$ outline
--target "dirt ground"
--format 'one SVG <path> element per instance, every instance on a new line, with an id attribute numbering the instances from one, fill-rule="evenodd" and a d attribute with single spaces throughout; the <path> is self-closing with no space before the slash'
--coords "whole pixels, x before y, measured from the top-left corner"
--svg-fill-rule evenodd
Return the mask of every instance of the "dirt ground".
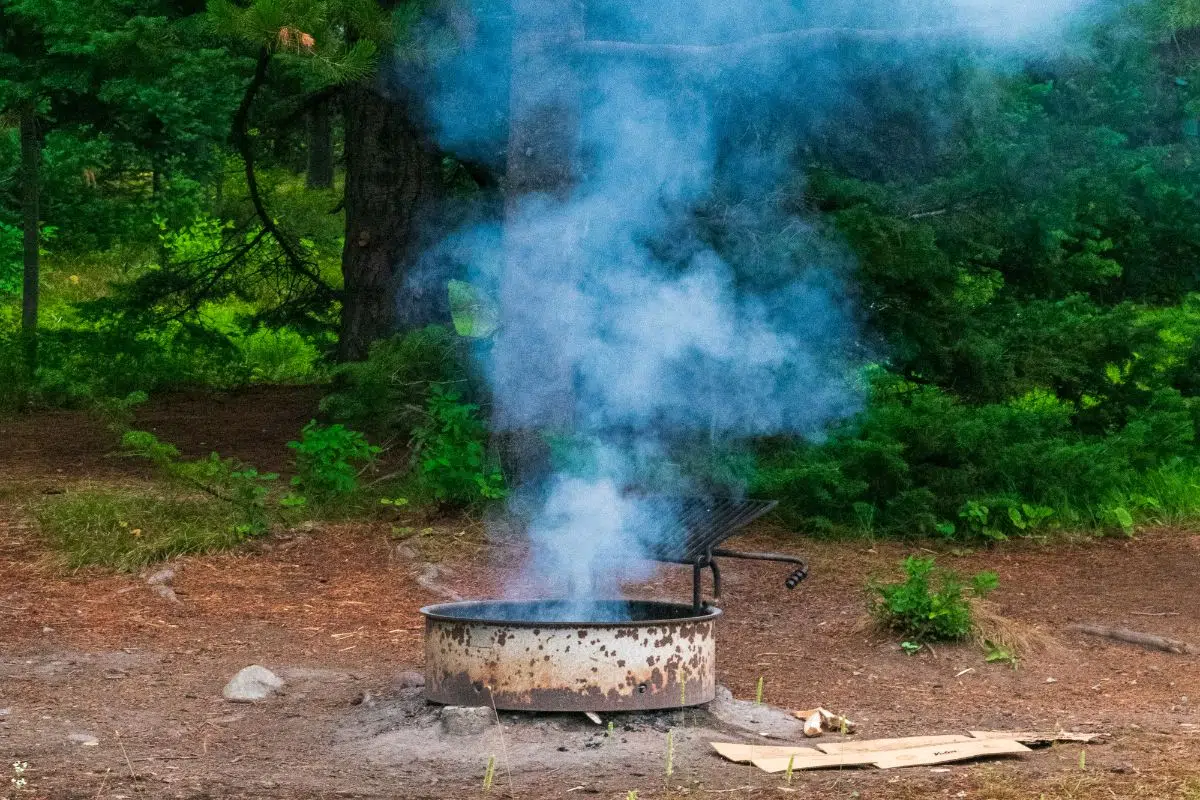
<path id="1" fill-rule="evenodd" d="M 1200 533 L 1177 530 L 1145 531 L 1133 540 L 1083 538 L 1049 545 L 1027 542 L 938 560 L 963 572 L 994 568 L 1001 580 L 993 599 L 1002 615 L 1048 639 L 1048 646 L 1025 654 L 1018 668 L 987 663 L 977 646 L 937 647 L 910 657 L 864 624 L 864 586 L 869 577 L 891 575 L 912 544 L 810 541 L 762 525 L 735 542 L 745 548 L 801 553 L 811 560 L 812 577 L 793 593 L 783 589 L 784 566 L 735 561 L 725 563 L 725 615 L 719 622 L 719 678 L 737 697 L 752 698 L 761 677 L 767 702 L 792 709 L 822 705 L 854 718 L 865 737 L 962 732 L 969 729 L 1067 729 L 1110 733 L 1105 744 L 1057 745 L 1015 759 L 890 771 L 854 770 L 800 773 L 792 783 L 720 760 L 705 743 L 714 735 L 698 711 L 658 722 L 617 717 L 611 741 L 583 719 L 512 717 L 481 735 L 448 739 L 431 726 L 423 737 L 395 738 L 425 710 L 396 676 L 422 667 L 420 606 L 442 599 L 417 582 L 427 559 L 444 568 L 440 580 L 465 597 L 497 594 L 525 557 L 521 541 L 489 538 L 479 520 L 442 520 L 414 551 L 397 553 L 387 523 L 326 525 L 284 533 L 240 553 L 175 561 L 177 605 L 157 595 L 139 575 L 61 572 L 42 543 L 27 508 L 46 491 L 70 491 L 84 482 L 140 482 L 138 466 L 110 456 L 111 443 L 97 424 L 81 414 L 51 414 L 0 423 L 0 753 L 0 797 L 131 798 L 482 797 L 487 760 L 496 757 L 494 796 L 524 798 L 594 796 L 608 798 L 742 797 L 901 798 L 1200 798 L 1200 659 L 1098 640 L 1068 630 L 1079 621 L 1118 625 L 1200 643 Z M 155 400 L 138 422 L 195 454 L 213 448 L 274 470 L 286 465 L 285 443 L 315 413 L 315 392 L 265 389 L 237 396 L 182 395 Z M 220 689 L 238 669 L 257 662 L 287 679 L 284 695 L 253 706 L 223 701 Z M 681 568 L 666 567 L 631 592 L 653 598 L 688 598 L 690 576 Z M 27 788 L 9 790 L 8 762 L 28 761 Z M 674 727 L 674 775 L 663 776 L 667 726 Z"/>

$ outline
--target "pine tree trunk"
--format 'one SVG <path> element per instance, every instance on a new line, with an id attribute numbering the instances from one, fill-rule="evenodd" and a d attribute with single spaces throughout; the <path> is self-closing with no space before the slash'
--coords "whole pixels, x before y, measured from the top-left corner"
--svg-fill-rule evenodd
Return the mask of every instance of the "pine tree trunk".
<path id="1" fill-rule="evenodd" d="M 322 101 L 313 107 L 308 117 L 307 187 L 311 189 L 329 189 L 333 187 L 334 173 L 334 148 L 332 118 L 332 110 L 328 101 Z"/>
<path id="2" fill-rule="evenodd" d="M 443 195 L 440 154 L 416 123 L 415 104 L 398 91 L 388 96 L 369 84 L 350 86 L 345 95 L 345 155 L 346 161 L 345 212 L 346 220 L 343 265 L 344 292 L 338 356 L 343 360 L 361 360 L 367 356 L 371 343 L 397 331 L 448 319 L 447 288 L 436 281 L 413 283 L 407 280 L 423 248 L 431 242 L 430 224 L 437 220 L 437 207 Z"/>
<path id="3" fill-rule="evenodd" d="M 40 264 L 40 169 L 41 153 L 37 128 L 36 107 L 31 103 L 22 108 L 20 115 L 21 175 L 23 226 L 23 261 L 22 334 L 24 342 L 26 367 L 30 376 L 36 371 L 38 356 L 38 323 Z"/>
<path id="4" fill-rule="evenodd" d="M 527 387 L 529 391 L 497 391 L 493 414 L 494 446 L 511 485 L 534 489 L 549 473 L 549 450 L 537 428 L 567 432 L 573 425 L 573 399 L 571 371 L 543 321 L 555 318 L 554 297 L 539 297 L 538 285 L 544 283 L 531 267 L 529 252 L 545 255 L 544 243 L 522 241 L 529 228 L 521 224 L 529 201 L 539 202 L 547 196 L 565 200 L 575 183 L 578 157 L 581 93 L 571 58 L 571 48 L 583 36 L 583 9 L 577 0 L 513 0 L 514 24 L 505 210 L 507 255 L 500 299 L 501 331 L 494 350 L 497 385 Z M 564 262 L 576 256 L 568 251 L 557 253 Z M 539 264 L 535 269 L 556 272 L 554 265 Z M 574 238 L 564 231 L 563 241 Z"/>

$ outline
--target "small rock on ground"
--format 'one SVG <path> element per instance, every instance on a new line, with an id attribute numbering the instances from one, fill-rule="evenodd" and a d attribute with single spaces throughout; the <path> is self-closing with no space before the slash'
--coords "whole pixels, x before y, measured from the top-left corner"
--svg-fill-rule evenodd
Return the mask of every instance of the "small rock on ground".
<path id="1" fill-rule="evenodd" d="M 222 693 L 226 700 L 233 702 L 253 702 L 263 700 L 282 689 L 284 681 L 269 670 L 259 665 L 252 665 L 240 670 L 224 688 Z"/>
<path id="2" fill-rule="evenodd" d="M 475 735 L 485 732 L 495 723 L 492 709 L 488 707 L 472 707 L 446 706 L 441 710 L 442 729 L 446 734 L 454 736 L 464 736 Z"/>
<path id="3" fill-rule="evenodd" d="M 420 672 L 411 670 L 400 673 L 396 678 L 395 687 L 397 690 L 401 690 L 417 688 L 423 688 L 425 684 L 425 676 Z"/>
<path id="4" fill-rule="evenodd" d="M 146 582 L 151 585 L 166 585 L 171 583 L 175 575 L 174 570 L 167 568 L 154 573 L 147 578 Z"/>
<path id="5" fill-rule="evenodd" d="M 99 743 L 98 739 L 93 735 L 84 733 L 76 733 L 68 735 L 68 739 L 71 743 L 83 746 L 97 746 Z"/>

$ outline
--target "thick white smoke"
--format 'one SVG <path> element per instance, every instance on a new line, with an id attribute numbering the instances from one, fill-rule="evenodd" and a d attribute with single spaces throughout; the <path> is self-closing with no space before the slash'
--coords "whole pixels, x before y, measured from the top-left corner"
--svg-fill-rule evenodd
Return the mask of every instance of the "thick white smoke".
<path id="1" fill-rule="evenodd" d="M 720 155 L 716 98 L 771 91 L 770 82 L 802 63 L 797 48 L 821 50 L 813 84 L 802 96 L 780 93 L 778 104 L 807 104 L 828 114 L 849 101 L 838 81 L 837 50 L 828 40 L 782 39 L 723 57 L 721 51 L 678 58 L 590 55 L 574 59 L 583 95 L 576 183 L 567 196 L 530 198 L 510 208 L 510 218 L 460 232 L 441 246 L 482 284 L 498 286 L 511 312 L 496 337 L 487 367 L 502 426 L 524 428 L 562 422 L 559 376 L 568 375 L 574 431 L 590 443 L 586 469 L 553 476 L 529 525 L 540 583 L 571 589 L 582 601 L 611 594 L 673 525 L 672 515 L 626 491 L 644 480 L 646 463 L 664 459 L 665 436 L 691 430 L 726 438 L 788 433 L 812 436 L 860 408 L 853 361 L 856 333 L 846 280 L 845 255 L 806 221 L 790 218 L 769 203 L 741 210 L 758 218 L 764 237 L 797 241 L 790 255 L 768 248 L 776 263 L 754 265 L 770 281 L 747 281 L 698 235 L 692 214 L 712 191 Z M 861 4 L 766 0 L 753 4 L 700 0 L 684 3 L 592 0 L 585 37 L 643 43 L 721 44 L 810 27 L 866 28 L 877 42 L 882 30 L 939 41 L 948 36 L 1008 48 L 1052 44 L 1079 5 L 1078 0 L 964 0 Z M 500 153 L 508 131 L 508 89 L 502 65 L 510 42 L 509 15 L 481 9 L 474 17 L 472 45 L 440 65 L 431 109 L 446 147 L 469 153 Z M 786 154 L 764 147 L 727 169 L 750 195 L 765 196 L 790 168 Z M 559 86 L 523 87 L 528 96 L 556 96 Z"/>

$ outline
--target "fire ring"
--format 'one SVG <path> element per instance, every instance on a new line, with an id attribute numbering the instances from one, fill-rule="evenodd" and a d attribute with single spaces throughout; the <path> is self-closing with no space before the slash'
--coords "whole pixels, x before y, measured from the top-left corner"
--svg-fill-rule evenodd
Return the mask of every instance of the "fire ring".
<path id="1" fill-rule="evenodd" d="M 707 605 L 698 610 L 689 605 L 664 602 L 611 600 L 577 603 L 567 600 L 479 601 L 438 604 L 420 610 L 425 617 L 425 670 L 427 699 L 436 703 L 533 711 L 636 711 L 685 707 L 711 702 L 715 695 L 715 622 L 721 610 Z"/>

